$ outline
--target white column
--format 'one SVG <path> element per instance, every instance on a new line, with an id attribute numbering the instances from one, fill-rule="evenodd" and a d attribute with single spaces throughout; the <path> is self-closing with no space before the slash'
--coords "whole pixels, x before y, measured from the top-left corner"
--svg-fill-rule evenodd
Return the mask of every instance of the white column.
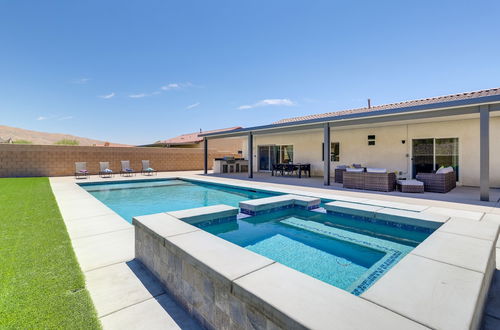
<path id="1" fill-rule="evenodd" d="M 253 178 L 253 136 L 252 132 L 249 132 L 248 135 L 248 176 L 249 178 Z"/>
<path id="2" fill-rule="evenodd" d="M 480 117 L 480 182 L 480 197 L 481 201 L 489 201 L 490 180 L 489 179 L 490 162 L 489 155 L 490 157 L 489 142 L 489 105 L 484 105 L 479 107 Z"/>
<path id="3" fill-rule="evenodd" d="M 325 123 L 324 126 L 324 148 L 323 152 L 324 156 L 324 185 L 330 185 L 330 127 L 329 123 Z"/>

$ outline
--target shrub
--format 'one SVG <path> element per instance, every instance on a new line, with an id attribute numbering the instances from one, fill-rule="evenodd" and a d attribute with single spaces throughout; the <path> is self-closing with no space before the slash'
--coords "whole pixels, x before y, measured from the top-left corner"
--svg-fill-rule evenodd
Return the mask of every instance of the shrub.
<path id="1" fill-rule="evenodd" d="M 70 139 L 62 139 L 54 143 L 56 145 L 70 145 L 75 146 L 79 145 L 79 141 Z"/>
<path id="2" fill-rule="evenodd" d="M 14 139 L 13 144 L 32 144 L 32 141 L 21 139 L 17 140 L 15 140 Z"/>

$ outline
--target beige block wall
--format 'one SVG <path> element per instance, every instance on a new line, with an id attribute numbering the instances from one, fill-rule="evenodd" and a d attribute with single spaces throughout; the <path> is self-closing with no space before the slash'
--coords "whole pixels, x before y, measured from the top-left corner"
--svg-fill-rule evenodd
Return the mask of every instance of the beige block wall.
<path id="1" fill-rule="evenodd" d="M 203 149 L 156 148 L 122 147 L 96 147 L 72 146 L 24 145 L 0 144 L 0 177 L 54 176 L 73 175 L 75 170 L 74 162 L 87 162 L 87 169 L 92 173 L 99 172 L 99 161 L 109 161 L 111 169 L 118 173 L 121 167 L 120 160 L 129 160 L 132 168 L 139 171 L 142 167 L 142 160 L 149 160 L 152 167 L 159 171 L 203 170 L 203 161 L 204 153 Z M 209 167 L 212 167 L 214 157 L 222 157 L 228 154 L 209 149 Z"/>
<path id="2" fill-rule="evenodd" d="M 422 123 L 405 125 L 396 125 L 381 127 L 346 129 L 331 129 L 331 142 L 340 142 L 340 162 L 332 162 L 332 170 L 335 165 L 360 163 L 365 166 L 386 168 L 391 171 L 400 171 L 411 177 L 411 153 L 412 139 L 425 138 L 459 138 L 459 150 L 460 184 L 470 186 L 479 186 L 479 119 L 473 119 Z M 322 152 L 321 147 L 323 139 L 323 130 L 310 130 L 287 134 L 254 135 L 254 169 L 258 172 L 258 146 L 269 144 L 292 144 L 294 148 L 294 162 L 311 163 L 313 175 L 321 176 L 323 172 Z M 500 123 L 500 117 L 492 117 L 490 121 L 490 181 L 492 187 L 500 187 Z M 376 135 L 376 146 L 368 146 L 367 135 Z M 243 155 L 247 156 L 246 142 Z M 405 145 L 401 141 L 405 139 Z"/>
<path id="3" fill-rule="evenodd" d="M 245 138 L 227 138 L 223 139 L 210 139 L 208 144 L 210 149 L 212 149 L 218 152 L 233 154 L 237 154 L 242 148 L 244 141 L 248 140 Z M 177 145 L 169 148 L 190 148 L 203 149 L 205 144 L 201 142 L 196 144 L 182 145 Z"/>

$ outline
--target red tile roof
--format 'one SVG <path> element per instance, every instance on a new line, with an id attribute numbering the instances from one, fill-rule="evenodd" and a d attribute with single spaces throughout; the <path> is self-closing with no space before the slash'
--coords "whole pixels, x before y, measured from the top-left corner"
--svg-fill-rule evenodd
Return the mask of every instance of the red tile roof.
<path id="1" fill-rule="evenodd" d="M 227 128 L 207 131 L 197 132 L 184 134 L 170 139 L 158 141 L 157 140 L 156 144 L 194 144 L 199 143 L 203 141 L 203 137 L 198 136 L 201 134 L 216 133 L 231 131 L 236 129 L 240 129 L 243 127 L 230 127 L 232 128 Z"/>
<path id="2" fill-rule="evenodd" d="M 482 97 L 496 95 L 500 95 L 500 88 L 489 89 L 455 94 L 435 97 L 423 99 L 400 102 L 376 106 L 345 110 L 340 111 L 309 115 L 283 119 L 275 122 L 272 124 L 278 124 L 289 123 L 307 120 L 318 119 L 329 117 L 333 117 L 352 114 L 394 109 L 405 107 L 419 106 L 445 102 L 462 100 Z"/>

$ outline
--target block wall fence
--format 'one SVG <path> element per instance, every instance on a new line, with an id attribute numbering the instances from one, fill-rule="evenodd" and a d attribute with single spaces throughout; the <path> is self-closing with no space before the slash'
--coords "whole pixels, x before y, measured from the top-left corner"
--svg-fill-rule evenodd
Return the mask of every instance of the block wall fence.
<path id="1" fill-rule="evenodd" d="M 0 144 L 0 177 L 25 177 L 48 176 L 65 176 L 74 175 L 75 167 L 75 162 L 87 162 L 87 168 L 91 174 L 99 173 L 99 161 L 108 161 L 112 170 L 116 173 L 121 169 L 120 160 L 129 160 L 132 168 L 137 171 L 142 169 L 142 160 L 149 160 L 151 167 L 158 171 L 203 170 L 203 149 L 159 148 L 123 147 L 66 146 L 38 145 L 22 145 Z M 209 167 L 213 166 L 213 158 L 228 156 L 228 153 L 209 149 Z"/>

